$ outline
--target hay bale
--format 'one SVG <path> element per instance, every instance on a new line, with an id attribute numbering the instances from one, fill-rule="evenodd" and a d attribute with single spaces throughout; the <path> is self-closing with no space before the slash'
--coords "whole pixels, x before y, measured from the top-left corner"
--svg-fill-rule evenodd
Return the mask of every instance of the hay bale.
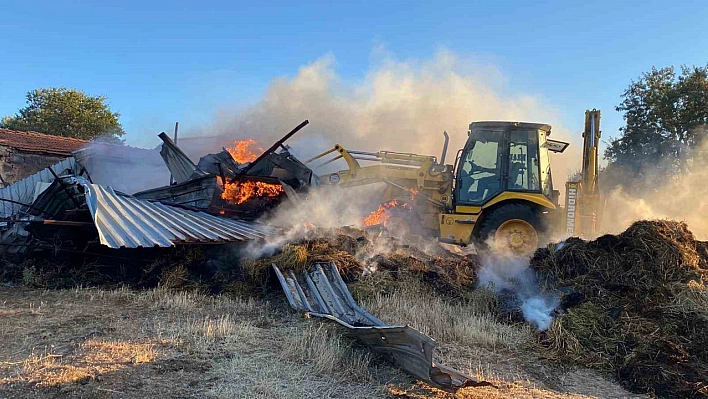
<path id="1" fill-rule="evenodd" d="M 705 376 L 708 365 L 708 273 L 705 247 L 696 241 L 684 222 L 662 221 L 639 221 L 617 236 L 607 235 L 590 242 L 569 238 L 561 249 L 554 246 L 537 251 L 530 264 L 547 288 L 568 288 L 582 295 L 585 302 L 568 310 L 554 321 L 546 335 L 546 345 L 564 359 L 612 373 L 629 389 L 670 397 L 708 396 L 708 387 Z"/>

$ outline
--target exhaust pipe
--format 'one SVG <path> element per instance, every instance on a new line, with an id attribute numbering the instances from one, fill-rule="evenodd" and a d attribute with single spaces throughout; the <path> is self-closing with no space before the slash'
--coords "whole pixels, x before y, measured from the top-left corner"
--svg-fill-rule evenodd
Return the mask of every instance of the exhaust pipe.
<path id="1" fill-rule="evenodd" d="M 440 164 L 443 165 L 445 164 L 445 160 L 447 152 L 449 141 L 449 137 L 448 133 L 445 131 L 443 132 L 444 138 L 444 143 L 440 160 Z"/>

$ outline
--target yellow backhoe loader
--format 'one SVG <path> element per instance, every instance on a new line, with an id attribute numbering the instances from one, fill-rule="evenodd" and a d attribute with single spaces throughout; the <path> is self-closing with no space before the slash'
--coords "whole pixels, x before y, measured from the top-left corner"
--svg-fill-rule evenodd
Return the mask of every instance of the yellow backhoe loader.
<path id="1" fill-rule="evenodd" d="M 562 153 L 570 143 L 550 139 L 551 125 L 520 122 L 474 122 L 470 124 L 467 143 L 457 153 L 454 165 L 445 164 L 449 137 L 446 133 L 441 157 L 388 151 L 368 152 L 347 150 L 339 144 L 306 162 L 311 163 L 332 154 L 334 156 L 319 167 L 343 158 L 349 169 L 320 176 L 320 183 L 350 187 L 379 183 L 387 184 L 381 202 L 391 204 L 387 209 L 386 228 L 401 234 L 419 234 L 436 236 L 440 242 L 462 245 L 474 243 L 477 248 L 484 247 L 492 238 L 496 248 L 518 254 L 527 254 L 534 250 L 554 232 L 564 232 L 570 235 L 586 236 L 594 234 L 598 219 L 599 205 L 597 163 L 600 110 L 586 111 L 583 159 L 580 180 L 566 183 L 566 208 L 559 207 L 559 193 L 553 186 L 549 152 Z M 370 162 L 365 167 L 359 162 Z"/>

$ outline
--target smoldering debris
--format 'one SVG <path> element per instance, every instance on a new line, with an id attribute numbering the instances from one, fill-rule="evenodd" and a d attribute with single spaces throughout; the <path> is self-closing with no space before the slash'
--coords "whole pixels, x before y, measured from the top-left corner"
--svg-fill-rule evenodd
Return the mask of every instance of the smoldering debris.
<path id="1" fill-rule="evenodd" d="M 637 221 L 619 235 L 605 235 L 593 241 L 585 241 L 574 238 L 568 239 L 562 248 L 551 246 L 537 251 L 530 264 L 538 274 L 542 285 L 549 289 L 562 289 L 566 292 L 561 299 L 565 312 L 551 323 L 543 342 L 551 350 L 560 355 L 561 359 L 604 371 L 616 377 L 625 387 L 638 392 L 651 392 L 661 397 L 707 397 L 708 393 L 705 377 L 708 371 L 708 244 L 696 240 L 683 222 L 663 221 Z"/>
<path id="2" fill-rule="evenodd" d="M 394 238 L 371 233 L 353 228 L 326 229 L 322 228 L 312 228 L 285 244 L 267 257 L 247 258 L 243 263 L 243 267 L 252 278 L 254 283 L 262 283 L 271 279 L 270 266 L 275 263 L 284 271 L 291 270 L 301 273 L 315 263 L 336 263 L 343 277 L 355 294 L 362 296 L 372 296 L 377 293 L 387 293 L 413 279 L 422 282 L 439 294 L 451 297 L 461 297 L 475 286 L 480 265 L 475 258 L 458 255 L 446 250 L 437 243 L 427 241 L 427 251 L 422 251 L 419 246 L 406 243 Z M 245 252 L 247 257 L 253 253 Z"/>
<path id="3" fill-rule="evenodd" d="M 480 258 L 481 266 L 478 274 L 479 276 L 478 287 L 489 289 L 498 296 L 500 311 L 503 315 L 512 319 L 524 320 L 534 325 L 537 330 L 544 331 L 549 327 L 559 303 L 559 294 L 551 290 L 543 290 L 539 284 L 536 274 L 529 266 L 529 259 L 525 257 L 517 257 L 496 252 L 492 254 L 486 254 Z"/>

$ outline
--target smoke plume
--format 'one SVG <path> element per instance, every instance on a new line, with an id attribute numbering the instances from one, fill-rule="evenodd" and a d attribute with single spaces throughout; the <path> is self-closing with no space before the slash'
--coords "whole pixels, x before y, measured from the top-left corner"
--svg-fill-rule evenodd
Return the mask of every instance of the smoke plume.
<path id="1" fill-rule="evenodd" d="M 158 148 L 149 150 L 103 142 L 93 142 L 86 147 L 76 152 L 74 156 L 79 163 L 88 170 L 93 183 L 104 185 L 109 185 L 114 189 L 129 194 L 162 186 L 168 185 L 170 181 L 170 173 L 165 165 Z"/>
<path id="2" fill-rule="evenodd" d="M 254 243 L 248 249 L 248 256 L 255 258 L 263 256 L 269 256 L 286 244 L 306 236 L 312 227 L 329 229 L 345 226 L 362 227 L 362 221 L 364 216 L 379 203 L 382 192 L 380 186 L 376 185 L 346 189 L 342 189 L 336 186 L 310 190 L 306 197 L 301 198 L 300 202 L 295 204 L 288 202 L 283 203 L 272 213 L 264 216 L 262 222 L 282 228 L 285 234 L 269 236 L 264 243 Z"/>
<path id="3" fill-rule="evenodd" d="M 557 139 L 580 138 L 580 133 L 570 135 L 559 123 L 553 106 L 542 101 L 543 93 L 536 94 L 517 93 L 507 87 L 500 71 L 449 51 L 440 51 L 430 59 L 419 61 L 400 61 L 389 55 L 382 56 L 370 66 L 363 79 L 347 82 L 336 74 L 334 57 L 326 56 L 300 68 L 294 76 L 274 78 L 261 99 L 252 105 L 225 106 L 216 115 L 212 126 L 202 130 L 193 130 L 180 140 L 180 145 L 189 155 L 197 158 L 207 152 L 214 152 L 236 140 L 254 137 L 265 147 L 279 138 L 306 118 L 312 122 L 289 141 L 301 157 L 307 158 L 332 147 L 338 143 L 348 148 L 369 151 L 388 150 L 435 155 L 441 154 L 443 129 L 450 133 L 451 139 L 447 163 L 452 163 L 457 149 L 463 148 L 470 122 L 482 120 L 508 120 L 549 123 L 554 126 L 552 137 Z M 560 181 L 556 185 L 560 188 L 568 171 L 576 169 L 577 157 L 566 153 L 553 159 L 554 176 Z M 578 126 L 582 127 L 582 115 L 578 115 Z"/>
<path id="4" fill-rule="evenodd" d="M 639 190 L 630 191 L 619 185 L 607 194 L 601 229 L 604 233 L 618 233 L 625 230 L 632 222 L 644 219 L 669 219 L 685 221 L 699 240 L 708 240 L 708 168 L 708 158 L 698 155 L 691 158 L 689 162 L 689 171 L 673 175 L 661 174 L 657 171 L 646 167 L 643 173 L 648 181 L 655 181 L 664 182 L 657 185 L 647 185 Z M 697 150 L 694 154 L 708 154 L 708 141 Z"/>
<path id="5" fill-rule="evenodd" d="M 553 318 L 552 314 L 560 302 L 555 295 L 543 292 L 540 288 L 534 271 L 529 268 L 529 259 L 498 254 L 492 256 L 481 256 L 482 267 L 478 273 L 478 286 L 489 289 L 499 296 L 502 302 L 502 308 L 515 308 L 520 309 L 526 321 L 533 324 L 540 332 L 548 329 Z"/>

